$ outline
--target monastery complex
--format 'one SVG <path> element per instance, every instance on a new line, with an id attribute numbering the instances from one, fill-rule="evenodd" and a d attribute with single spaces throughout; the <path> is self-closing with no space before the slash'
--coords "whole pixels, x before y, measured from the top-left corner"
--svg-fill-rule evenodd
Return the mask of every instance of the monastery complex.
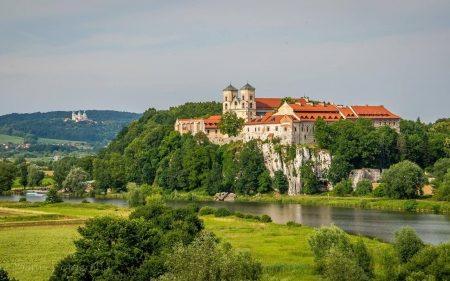
<path id="1" fill-rule="evenodd" d="M 376 127 L 386 125 L 399 131 L 399 125 L 400 117 L 392 113 L 382 105 L 376 106 L 369 105 L 357 106 L 347 106 L 310 102 L 307 97 L 293 98 L 296 102 L 292 105 L 286 102 L 279 107 L 283 98 L 257 98 L 255 88 L 247 83 L 239 90 L 230 85 L 223 90 L 223 112 L 234 111 L 238 117 L 245 120 L 243 129 L 238 137 L 231 137 L 221 133 L 218 125 L 221 115 L 211 116 L 206 119 L 201 118 L 189 119 L 177 119 L 174 128 L 182 134 L 189 132 L 195 134 L 202 131 L 213 143 L 222 144 L 235 140 L 248 141 L 254 139 L 266 140 L 272 138 L 279 138 L 282 144 L 310 144 L 315 143 L 314 134 L 314 122 L 320 117 L 327 123 L 337 122 L 342 119 L 355 120 L 359 118 L 370 118 Z"/>

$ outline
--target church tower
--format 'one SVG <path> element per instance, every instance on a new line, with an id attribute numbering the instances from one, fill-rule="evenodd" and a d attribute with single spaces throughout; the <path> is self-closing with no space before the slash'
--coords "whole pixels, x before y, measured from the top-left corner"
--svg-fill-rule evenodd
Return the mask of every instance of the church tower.
<path id="1" fill-rule="evenodd" d="M 228 111 L 236 109 L 236 108 L 239 103 L 238 93 L 238 89 L 234 87 L 231 84 L 223 90 L 223 113 L 225 113 Z"/>
<path id="2" fill-rule="evenodd" d="M 249 84 L 247 82 L 247 84 L 243 86 L 240 90 L 241 96 L 241 102 L 245 103 L 245 110 L 246 108 L 245 116 L 246 121 L 250 120 L 256 116 L 256 109 L 255 92 L 255 88 Z"/>

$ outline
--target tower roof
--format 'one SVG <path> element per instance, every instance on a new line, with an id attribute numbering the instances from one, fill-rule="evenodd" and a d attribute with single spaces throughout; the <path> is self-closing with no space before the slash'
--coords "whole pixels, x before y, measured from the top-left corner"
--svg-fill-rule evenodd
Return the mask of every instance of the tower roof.
<path id="1" fill-rule="evenodd" d="M 230 85 L 224 89 L 222 90 L 225 91 L 238 91 L 238 89 L 232 86 L 230 82 Z"/>
<path id="2" fill-rule="evenodd" d="M 242 87 L 241 90 L 255 90 L 255 88 L 249 84 L 248 83 Z"/>

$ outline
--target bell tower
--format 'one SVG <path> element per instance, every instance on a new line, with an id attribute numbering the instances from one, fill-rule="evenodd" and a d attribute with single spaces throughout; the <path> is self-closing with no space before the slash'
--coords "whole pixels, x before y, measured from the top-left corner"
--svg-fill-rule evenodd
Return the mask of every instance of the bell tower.
<path id="1" fill-rule="evenodd" d="M 247 111 L 246 114 L 246 120 L 249 120 L 255 117 L 256 117 L 256 109 L 255 92 L 255 88 L 249 84 L 247 82 L 247 84 L 243 86 L 240 90 L 241 94 L 241 98 L 243 102 L 245 102 Z"/>
<path id="2" fill-rule="evenodd" d="M 230 81 L 230 85 L 224 89 L 223 90 L 223 113 L 224 113 L 232 109 L 234 109 L 233 104 L 234 106 L 234 102 L 238 100 L 238 89 L 232 86 Z"/>

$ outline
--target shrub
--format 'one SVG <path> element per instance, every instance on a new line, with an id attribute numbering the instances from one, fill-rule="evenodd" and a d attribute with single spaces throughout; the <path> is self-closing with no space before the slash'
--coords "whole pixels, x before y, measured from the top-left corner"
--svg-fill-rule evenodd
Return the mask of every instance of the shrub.
<path id="1" fill-rule="evenodd" d="M 261 221 L 261 220 L 260 216 L 256 215 L 254 215 L 253 218 L 254 220 Z"/>
<path id="2" fill-rule="evenodd" d="M 404 204 L 404 208 L 409 211 L 414 210 L 416 209 L 417 205 L 418 204 L 416 200 L 407 200 Z"/>
<path id="3" fill-rule="evenodd" d="M 220 208 L 216 210 L 214 214 L 216 218 L 217 217 L 224 217 L 229 216 L 232 214 L 225 208 Z"/>
<path id="4" fill-rule="evenodd" d="M 370 180 L 366 179 L 363 179 L 357 183 L 355 194 L 358 196 L 363 196 L 368 194 L 372 192 L 372 184 Z"/>
<path id="5" fill-rule="evenodd" d="M 80 202 L 86 204 L 87 203 L 91 203 L 85 199 Z"/>
<path id="6" fill-rule="evenodd" d="M 386 185 L 384 184 L 380 184 L 379 186 L 374 189 L 372 194 L 374 195 L 372 196 L 379 197 L 385 197 L 387 195 L 386 192 Z"/>
<path id="7" fill-rule="evenodd" d="M 244 217 L 246 218 L 244 219 L 253 219 L 253 215 L 248 213 L 246 213 Z"/>
<path id="8" fill-rule="evenodd" d="M 48 204 L 57 203 L 63 202 L 63 201 L 58 193 L 58 190 L 56 188 L 52 188 L 47 192 L 47 196 L 45 200 L 45 203 L 50 203 Z"/>
<path id="9" fill-rule="evenodd" d="M 234 216 L 240 218 L 244 218 L 244 214 L 240 212 L 236 211 L 234 214 Z"/>
<path id="10" fill-rule="evenodd" d="M 393 165 L 381 176 L 380 182 L 385 183 L 387 187 L 386 194 L 389 198 L 394 199 L 412 199 L 417 197 L 423 194 L 422 188 L 427 182 L 423 170 L 416 164 L 410 161 L 406 160 L 399 163 Z"/>
<path id="11" fill-rule="evenodd" d="M 26 202 L 27 200 L 25 197 L 21 197 L 19 200 L 19 202 Z"/>
<path id="12" fill-rule="evenodd" d="M 272 220 L 270 216 L 265 214 L 261 217 L 261 221 L 265 223 L 273 222 L 272 221 Z"/>
<path id="13" fill-rule="evenodd" d="M 289 221 L 285 224 L 289 227 L 299 227 L 303 226 L 301 224 L 294 221 Z"/>
<path id="14" fill-rule="evenodd" d="M 424 242 L 422 240 L 415 232 L 411 227 L 403 227 L 403 228 L 394 232 L 394 238 L 391 243 L 394 249 L 398 254 L 403 262 L 407 262 L 418 252 L 425 246 Z"/>
<path id="15" fill-rule="evenodd" d="M 216 210 L 215 208 L 209 206 L 206 206 L 202 207 L 199 211 L 199 215 L 207 215 L 214 214 Z"/>
<path id="16" fill-rule="evenodd" d="M 186 209 L 191 212 L 194 213 L 198 213 L 200 209 L 201 208 L 197 205 L 199 204 L 194 203 L 190 203 L 186 205 Z"/>

